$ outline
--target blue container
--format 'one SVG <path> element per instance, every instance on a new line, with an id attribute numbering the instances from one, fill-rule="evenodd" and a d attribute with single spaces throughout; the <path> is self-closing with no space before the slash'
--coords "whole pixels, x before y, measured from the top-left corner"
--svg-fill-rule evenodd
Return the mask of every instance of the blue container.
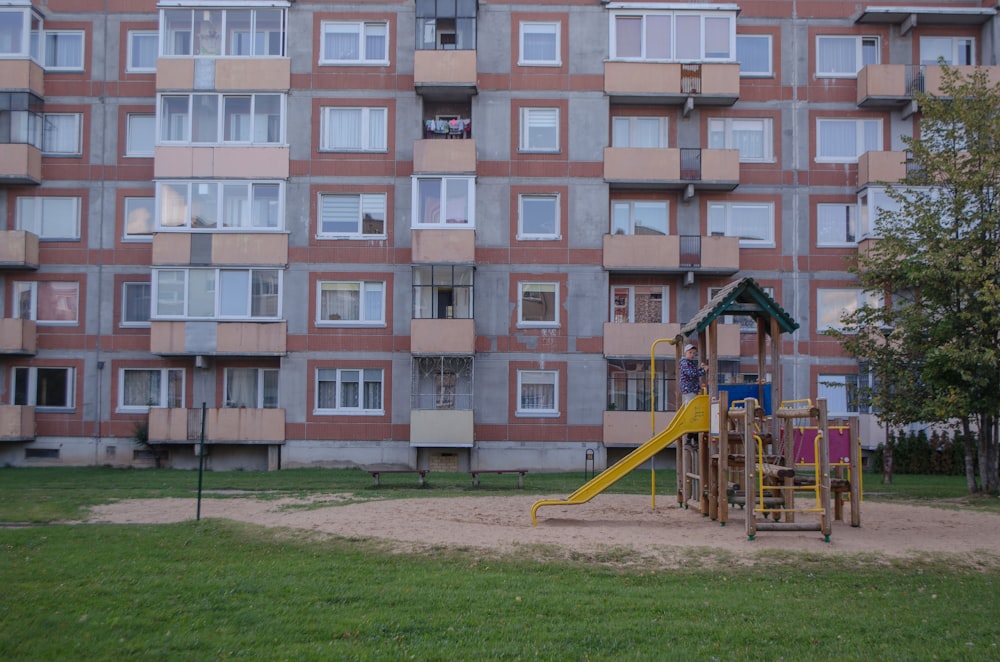
<path id="1" fill-rule="evenodd" d="M 728 401 L 731 407 L 734 401 L 739 400 L 744 400 L 751 397 L 757 399 L 763 408 L 766 415 L 772 415 L 772 406 L 771 383 L 766 383 L 762 385 L 756 384 L 734 384 L 718 385 L 719 392 L 725 391 L 728 395 Z"/>

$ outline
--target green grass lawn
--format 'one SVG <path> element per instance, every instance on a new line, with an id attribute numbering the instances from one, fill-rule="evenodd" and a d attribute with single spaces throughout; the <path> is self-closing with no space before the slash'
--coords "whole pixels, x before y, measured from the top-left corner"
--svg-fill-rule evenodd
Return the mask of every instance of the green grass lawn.
<path id="1" fill-rule="evenodd" d="M 381 542 L 323 536 L 216 520 L 165 525 L 46 525 L 0 529 L 0 660 L 523 660 L 1000 660 L 1000 634 L 993 605 L 1000 587 L 1000 572 L 969 568 L 944 557 L 875 562 L 870 558 L 783 553 L 756 567 L 711 563 L 715 570 L 700 570 L 696 559 L 689 569 L 668 570 L 580 561 L 539 561 L 472 550 L 439 548 L 404 554 Z M 0 521 L 26 521 L 26 512 L 51 523 L 83 512 L 88 505 L 126 497 L 193 496 L 198 477 L 194 472 L 94 469 L 0 469 Z M 266 495 L 353 492 L 397 498 L 483 494 L 516 494 L 516 476 L 493 476 L 477 491 L 466 474 L 431 474 L 429 487 L 417 490 L 414 476 L 394 476 L 383 489 L 373 490 L 368 473 L 349 470 L 298 470 L 267 473 L 206 473 L 206 498 L 223 498 L 231 491 L 259 491 Z M 571 493 L 584 478 L 580 475 L 527 475 L 526 493 Z M 897 479 L 891 498 L 952 498 L 950 483 L 928 489 L 921 480 Z M 649 474 L 637 472 L 617 486 L 620 491 L 649 492 Z M 657 472 L 658 491 L 670 494 L 674 474 Z M 869 476 L 868 489 L 873 491 L 879 477 Z"/>

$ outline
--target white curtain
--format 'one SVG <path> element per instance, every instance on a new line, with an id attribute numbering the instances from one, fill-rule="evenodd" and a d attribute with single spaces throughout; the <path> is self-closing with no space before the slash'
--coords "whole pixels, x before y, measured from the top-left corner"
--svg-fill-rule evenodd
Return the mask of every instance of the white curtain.
<path id="1" fill-rule="evenodd" d="M 160 376 L 158 370 L 124 370 L 122 387 L 123 393 L 123 405 L 133 407 L 157 406 L 161 405 L 160 394 Z"/>
<path id="2" fill-rule="evenodd" d="M 672 30 L 672 17 L 668 15 L 646 15 L 645 42 L 646 48 L 645 59 L 667 60 L 671 58 Z"/>
<path id="3" fill-rule="evenodd" d="M 858 71 L 856 60 L 857 56 L 857 40 L 853 37 L 819 37 L 817 41 L 817 73 L 823 74 L 827 73 L 852 74 Z"/>
<path id="4" fill-rule="evenodd" d="M 226 408 L 256 408 L 260 405 L 257 390 L 258 384 L 258 370 L 253 368 L 231 368 L 226 370 Z"/>

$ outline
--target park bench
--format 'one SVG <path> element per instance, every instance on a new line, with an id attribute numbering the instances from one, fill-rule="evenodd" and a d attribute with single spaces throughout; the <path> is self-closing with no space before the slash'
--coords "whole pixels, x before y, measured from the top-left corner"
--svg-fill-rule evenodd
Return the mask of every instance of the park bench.
<path id="1" fill-rule="evenodd" d="M 373 477 L 375 487 L 380 487 L 380 474 L 418 474 L 418 484 L 422 487 L 425 483 L 425 476 L 429 473 L 429 469 L 406 469 L 368 468 L 367 470 Z"/>
<path id="2" fill-rule="evenodd" d="M 493 469 L 489 470 L 472 470 L 468 473 L 472 475 L 473 487 L 479 487 L 479 474 L 509 474 L 518 473 L 518 489 L 523 489 L 524 485 L 524 477 L 528 470 L 524 469 Z"/>

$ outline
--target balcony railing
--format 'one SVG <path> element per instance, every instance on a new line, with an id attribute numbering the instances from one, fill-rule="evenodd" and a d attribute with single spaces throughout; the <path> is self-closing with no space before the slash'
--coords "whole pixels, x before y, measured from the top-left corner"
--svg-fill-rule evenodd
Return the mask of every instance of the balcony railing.
<path id="1" fill-rule="evenodd" d="M 35 408 L 31 406 L 11 405 L 0 405 L 0 441 L 32 441 L 35 437 Z"/>
<path id="2" fill-rule="evenodd" d="M 615 271 L 648 270 L 667 272 L 681 272 L 696 271 L 701 274 L 732 275 L 740 269 L 739 237 L 722 236 L 690 236 L 664 235 L 660 236 L 640 234 L 632 235 L 617 235 L 605 235 L 603 247 L 603 265 L 606 269 Z"/>
<path id="3" fill-rule="evenodd" d="M 678 189 L 690 186 L 700 190 L 731 190 L 739 186 L 739 150 L 725 149 L 673 148 L 633 148 L 609 147 L 604 150 L 604 179 L 618 188 L 663 188 Z"/>
<path id="4" fill-rule="evenodd" d="M 285 409 L 244 408 L 211 408 L 205 410 L 205 443 L 223 443 L 264 444 L 285 443 Z M 149 440 L 154 443 L 183 443 L 198 442 L 201 436 L 202 409 L 168 408 L 151 408 L 149 412 Z"/>
<path id="5" fill-rule="evenodd" d="M 697 63 L 691 64 L 671 63 L 610 61 L 605 63 L 604 84 L 605 92 L 614 103 L 680 104 L 705 105 L 732 105 L 738 100 L 740 89 L 739 65 L 735 63 Z"/>

